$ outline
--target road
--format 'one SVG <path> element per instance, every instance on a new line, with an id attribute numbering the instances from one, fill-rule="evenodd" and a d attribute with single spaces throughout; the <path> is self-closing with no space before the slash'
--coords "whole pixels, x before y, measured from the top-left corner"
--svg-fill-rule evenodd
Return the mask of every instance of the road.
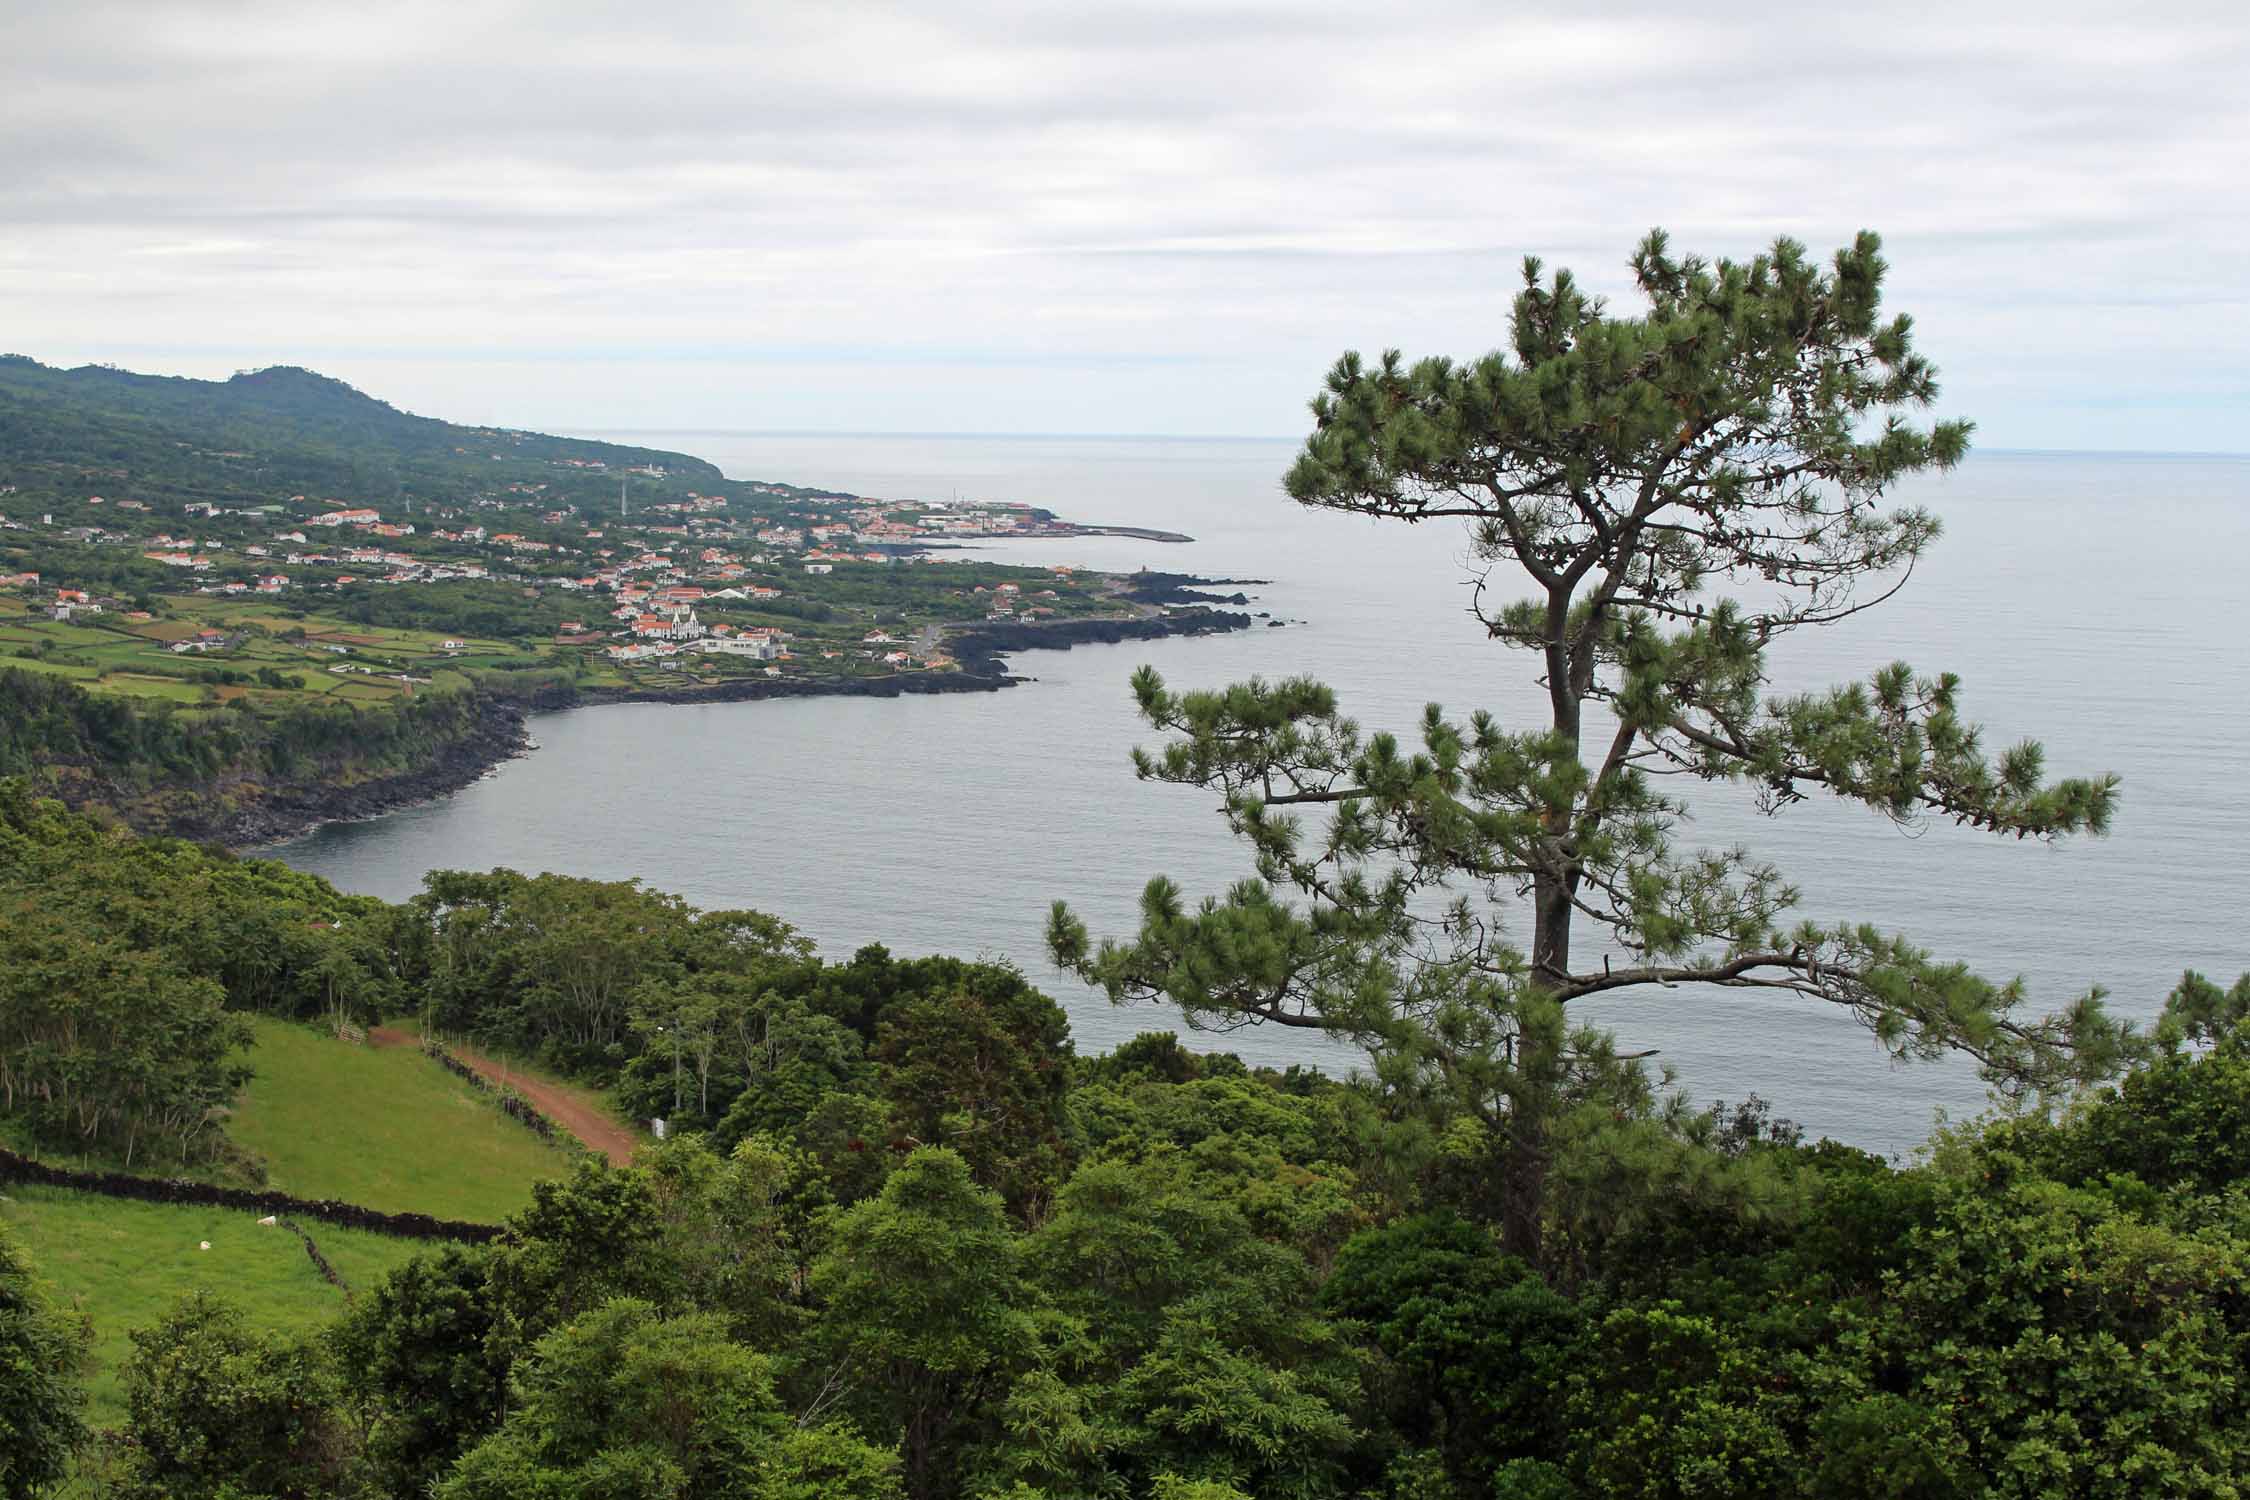
<path id="1" fill-rule="evenodd" d="M 615 1167 L 628 1165 L 640 1138 L 608 1116 L 571 1094 L 543 1080 L 502 1064 L 457 1044 L 447 1044 L 447 1051 L 488 1081 L 511 1089 L 531 1102 L 537 1110 L 588 1147 L 604 1155 Z M 418 1037 L 405 1029 L 386 1027 L 370 1031 L 370 1041 L 377 1046 L 419 1046 Z"/>

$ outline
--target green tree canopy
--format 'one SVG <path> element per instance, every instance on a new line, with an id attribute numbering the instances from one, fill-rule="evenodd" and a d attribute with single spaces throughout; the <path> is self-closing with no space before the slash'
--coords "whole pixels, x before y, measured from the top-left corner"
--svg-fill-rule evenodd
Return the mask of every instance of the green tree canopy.
<path id="1" fill-rule="evenodd" d="M 508 1350 L 497 1340 L 489 1252 L 449 1245 L 435 1255 L 417 1256 L 356 1297 L 331 1336 L 346 1389 L 357 1403 L 367 1432 L 366 1458 L 373 1476 L 393 1493 L 424 1494 L 466 1447 L 498 1425 L 507 1407 Z"/>
<path id="2" fill-rule="evenodd" d="M 767 1359 L 729 1340 L 722 1320 L 706 1314 L 664 1319 L 646 1302 L 620 1298 L 542 1338 L 516 1370 L 514 1406 L 498 1432 L 470 1451 L 435 1493 L 443 1500 L 522 1500 L 602 1495 L 634 1500 L 787 1500 L 822 1494 L 844 1500 L 892 1500 L 898 1493 L 895 1459 L 835 1425 L 804 1429 L 791 1426 L 779 1405 Z"/>
<path id="3" fill-rule="evenodd" d="M 85 929 L 75 912 L 0 893 L 0 1113 L 21 1112 L 42 1138 L 69 1144 L 114 1148 L 130 1166 L 137 1152 L 159 1141 L 171 1144 L 184 1157 L 193 1146 L 221 1141 L 212 1112 L 231 1103 L 250 1070 L 232 1058 L 253 1041 L 248 1023 L 224 1010 L 224 993 L 210 980 L 185 976 L 167 957 Z"/>
<path id="4" fill-rule="evenodd" d="M 900 1440 L 908 1492 L 918 1498 L 946 1492 L 945 1476 L 959 1426 L 980 1403 L 998 1391 L 1030 1350 L 1032 1327 L 1015 1243 L 999 1196 L 974 1184 L 966 1161 L 950 1150 L 923 1148 L 912 1153 L 876 1196 L 844 1212 L 836 1222 L 827 1251 L 812 1269 L 812 1288 L 823 1304 L 826 1405 L 843 1396 L 865 1416 L 869 1430 L 895 1432 Z"/>
<path id="5" fill-rule="evenodd" d="M 127 1492 L 139 1500 L 231 1500 L 235 1497 L 328 1494 L 350 1460 L 350 1437 L 331 1405 L 335 1381 L 320 1345 L 256 1331 L 233 1304 L 201 1291 L 184 1298 L 163 1321 L 131 1335 L 135 1353 L 126 1373 L 129 1448 Z"/>

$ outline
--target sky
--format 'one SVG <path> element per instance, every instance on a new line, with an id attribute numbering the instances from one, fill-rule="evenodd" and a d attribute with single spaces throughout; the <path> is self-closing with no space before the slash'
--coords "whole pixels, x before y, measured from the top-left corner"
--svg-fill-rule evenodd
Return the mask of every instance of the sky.
<path id="1" fill-rule="evenodd" d="M 1994 447 L 2250 452 L 2250 21 L 2241 5 L 1546 5 L 1208 0 L 1204 3 L 882 5 L 851 0 L 375 0 L 0 0 L 0 351 L 204 377 L 275 363 L 305 364 L 428 415 L 537 428 L 1299 435 L 1324 369 L 1346 348 L 1474 356 L 1500 344 L 1522 256 L 1535 253 L 1631 307 L 1625 260 L 1646 228 L 1666 226 L 1677 250 L 1744 258 L 1784 234 L 1826 253 L 1865 226 L 1885 236 L 1891 308 L 1909 312 L 1944 381 L 1944 406 Z"/>

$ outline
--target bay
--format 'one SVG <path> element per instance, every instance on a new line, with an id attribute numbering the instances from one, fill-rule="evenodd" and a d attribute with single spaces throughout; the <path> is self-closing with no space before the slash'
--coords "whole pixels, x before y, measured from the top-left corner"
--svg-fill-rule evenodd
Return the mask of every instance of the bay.
<path id="1" fill-rule="evenodd" d="M 1310 672 L 1335 686 L 1348 713 L 1410 740 L 1425 701 L 1530 726 L 1544 709 L 1525 659 L 1487 643 L 1471 617 L 1465 540 L 1454 522 L 1414 528 L 1301 510 L 1278 487 L 1293 448 L 1283 441 L 667 432 L 592 434 L 696 452 L 738 478 L 774 478 L 880 496 L 1025 500 L 1077 519 L 1187 532 L 1191 545 L 1109 538 L 999 543 L 978 551 L 991 559 L 1272 580 L 1247 591 L 1289 625 L 1219 637 L 1022 654 L 1011 667 L 1037 680 L 1003 694 L 584 708 L 534 719 L 537 750 L 452 797 L 364 823 L 333 825 L 268 852 L 350 889 L 403 899 L 430 869 L 508 867 L 645 881 L 707 908 L 752 906 L 789 919 L 839 960 L 862 944 L 1015 961 L 1065 1004 L 1081 1051 L 1175 1022 L 1159 1008 L 1117 1009 L 1045 964 L 1040 935 L 1049 902 L 1067 897 L 1099 933 L 1128 931 L 1145 879 L 1166 872 L 1193 894 L 1219 891 L 1248 870 L 1205 793 L 1135 782 L 1125 750 L 1149 737 L 1133 712 L 1126 679 L 1144 661 L 1181 687 Z M 1988 727 L 1991 748 L 2039 737 L 2055 774 L 2119 772 L 2124 794 L 2111 836 L 2049 845 L 1996 840 L 1942 823 L 1904 830 L 1866 811 L 1816 799 L 1768 818 L 1733 788 L 1697 788 L 1692 840 L 1769 857 L 1802 887 L 1807 916 L 1870 921 L 2001 979 L 2020 975 L 2042 1007 L 2102 985 L 2127 1014 L 2150 1015 L 2186 966 L 2228 980 L 2250 966 L 2250 657 L 2240 619 L 2250 598 L 2250 459 L 1999 453 L 1900 491 L 1943 517 L 1948 533 L 1896 600 L 1838 626 L 1786 640 L 1772 657 L 1775 692 L 1821 687 L 1898 659 L 1963 675 L 1965 712 Z M 1634 1048 L 1654 1048 L 1701 1099 L 1760 1095 L 1813 1131 L 1887 1153 L 1912 1149 L 1940 1110 L 1969 1115 L 1986 1102 L 1973 1072 L 1957 1063 L 1890 1066 L 1850 1018 L 1803 998 L 1685 988 L 1606 999 L 1586 1009 Z M 1192 1041 L 1267 1063 L 1349 1068 L 1354 1054 L 1316 1036 L 1256 1028 Z"/>

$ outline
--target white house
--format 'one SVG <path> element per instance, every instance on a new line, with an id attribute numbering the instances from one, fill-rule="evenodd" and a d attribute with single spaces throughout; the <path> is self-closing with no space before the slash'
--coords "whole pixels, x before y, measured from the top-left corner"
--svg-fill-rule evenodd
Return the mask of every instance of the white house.
<path id="1" fill-rule="evenodd" d="M 776 660 L 780 653 L 779 643 L 767 635 L 735 638 L 706 638 L 697 643 L 697 649 L 707 653 L 730 655 L 763 661 Z"/>

